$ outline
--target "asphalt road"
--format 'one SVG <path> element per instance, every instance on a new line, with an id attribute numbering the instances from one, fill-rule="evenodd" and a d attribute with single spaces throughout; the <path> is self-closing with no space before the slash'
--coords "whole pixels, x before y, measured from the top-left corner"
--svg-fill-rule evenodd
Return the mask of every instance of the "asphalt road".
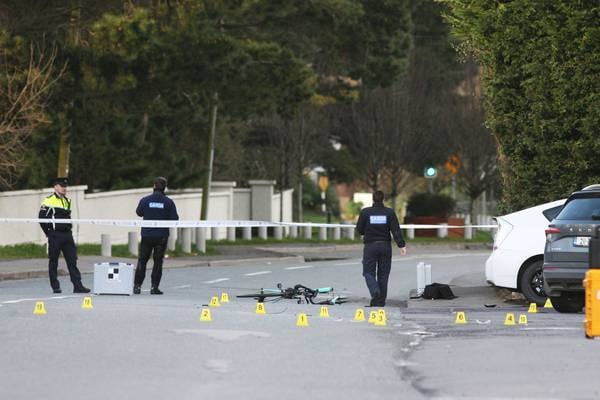
<path id="1" fill-rule="evenodd" d="M 83 296 L 65 293 L 61 296 L 51 296 L 46 278 L 0 282 L 0 391 L 2 399 L 121 399 L 198 399 L 258 399 L 262 397 L 370 399 L 600 399 L 594 376 L 600 365 L 600 358 L 592 355 L 600 350 L 600 341 L 583 339 L 582 315 L 563 315 L 550 310 L 528 315 L 528 325 L 503 326 L 505 312 L 524 313 L 527 307 L 503 302 L 488 295 L 464 296 L 456 302 L 408 300 L 408 293 L 415 285 L 415 264 L 420 260 L 433 264 L 433 280 L 475 289 L 483 285 L 483 265 L 487 252 L 445 251 L 414 253 L 405 258 L 395 257 L 390 285 L 386 327 L 353 321 L 355 310 L 366 305 L 368 296 L 358 258 L 310 262 L 249 263 L 235 266 L 185 268 L 165 270 L 162 286 L 164 296 L 150 296 L 146 287 L 140 296 L 93 296 L 93 310 L 81 309 Z M 340 293 L 351 297 L 348 303 L 329 307 L 330 318 L 319 317 L 319 306 L 299 304 L 289 300 L 265 303 L 267 315 L 256 315 L 254 299 L 236 299 L 235 295 L 279 283 L 289 287 L 299 282 L 308 286 L 333 286 Z M 232 301 L 211 310 L 212 322 L 198 321 L 201 312 L 212 296 L 220 295 L 225 290 Z M 468 325 L 455 325 L 455 311 L 466 311 Z M 43 299 L 48 314 L 33 315 L 34 303 Z M 308 313 L 308 327 L 296 327 L 298 313 Z M 83 278 L 91 287 L 90 274 Z"/>

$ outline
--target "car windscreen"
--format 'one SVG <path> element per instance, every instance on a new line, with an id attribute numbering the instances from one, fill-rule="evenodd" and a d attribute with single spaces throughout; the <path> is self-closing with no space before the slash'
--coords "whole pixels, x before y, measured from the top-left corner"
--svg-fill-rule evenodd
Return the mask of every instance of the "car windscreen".
<path id="1" fill-rule="evenodd" d="M 600 219 L 600 197 L 583 197 L 581 198 L 575 198 L 568 202 L 561 211 L 556 218 L 556 220 L 585 220 Z"/>

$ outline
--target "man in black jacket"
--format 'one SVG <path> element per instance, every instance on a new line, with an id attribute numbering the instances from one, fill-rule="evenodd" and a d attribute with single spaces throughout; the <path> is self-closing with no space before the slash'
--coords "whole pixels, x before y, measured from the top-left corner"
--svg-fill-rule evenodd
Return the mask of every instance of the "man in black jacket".
<path id="1" fill-rule="evenodd" d="M 151 254 L 153 255 L 153 267 L 151 277 L 151 289 L 150 293 L 154 295 L 160 295 L 164 293 L 158 289 L 162 275 L 162 266 L 169 235 L 169 228 L 147 228 L 143 227 L 141 231 L 141 241 L 139 257 L 135 275 L 134 294 L 140 294 L 142 284 L 144 280 L 146 272 L 146 266 Z M 145 220 L 178 220 L 179 218 L 174 202 L 164 194 L 167 184 L 166 178 L 162 177 L 158 177 L 154 179 L 153 194 L 142 198 L 137 206 L 136 213 Z"/>
<path id="2" fill-rule="evenodd" d="M 363 237 L 364 246 L 363 255 L 363 272 L 371 297 L 370 306 L 383 307 L 386 301 L 388 280 L 391 269 L 391 233 L 403 257 L 406 253 L 406 245 L 399 227 L 399 223 L 395 213 L 391 208 L 385 207 L 383 203 L 384 193 L 376 190 L 373 194 L 373 206 L 362 209 L 357 224 L 356 228 Z"/>
<path id="3" fill-rule="evenodd" d="M 58 278 L 58 260 L 62 250 L 74 289 L 73 293 L 89 293 L 90 289 L 86 288 L 81 281 L 81 274 L 77 266 L 77 251 L 71 231 L 72 227 L 71 223 L 40 223 L 41 227 L 48 239 L 49 277 L 50 283 L 54 293 L 58 294 L 62 292 Z M 71 219 L 71 200 L 66 196 L 68 183 L 67 177 L 60 177 L 53 180 L 54 188 L 54 193 L 46 197 L 42 203 L 39 211 L 38 218 L 43 219 Z"/>

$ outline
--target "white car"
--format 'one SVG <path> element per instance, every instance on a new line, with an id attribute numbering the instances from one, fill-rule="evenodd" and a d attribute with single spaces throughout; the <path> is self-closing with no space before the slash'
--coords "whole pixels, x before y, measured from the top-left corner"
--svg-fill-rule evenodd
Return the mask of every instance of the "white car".
<path id="1" fill-rule="evenodd" d="M 493 250 L 486 262 L 485 272 L 487 281 L 495 286 L 508 288 L 522 293 L 529 301 L 544 304 L 546 297 L 543 288 L 542 266 L 545 243 L 545 230 L 550 222 L 560 211 L 566 200 L 562 199 L 529 208 L 495 218 L 498 228 L 494 240 Z"/>

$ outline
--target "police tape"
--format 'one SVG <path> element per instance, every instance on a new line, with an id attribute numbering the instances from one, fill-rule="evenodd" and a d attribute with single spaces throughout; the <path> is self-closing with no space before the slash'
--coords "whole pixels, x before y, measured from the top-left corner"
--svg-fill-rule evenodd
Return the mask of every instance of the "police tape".
<path id="1" fill-rule="evenodd" d="M 0 223 L 37 223 L 60 224 L 85 224 L 105 226 L 124 227 L 159 228 L 220 228 L 269 227 L 294 227 L 335 228 L 354 228 L 354 224 L 337 224 L 297 222 L 275 222 L 240 220 L 134 220 L 121 219 L 123 220 L 99 219 L 51 219 L 29 218 L 4 218 L 0 217 Z M 493 224 L 489 225 L 452 225 L 440 224 L 436 225 L 430 224 L 399 224 L 402 229 L 459 229 L 468 228 L 491 229 L 499 227 Z"/>

